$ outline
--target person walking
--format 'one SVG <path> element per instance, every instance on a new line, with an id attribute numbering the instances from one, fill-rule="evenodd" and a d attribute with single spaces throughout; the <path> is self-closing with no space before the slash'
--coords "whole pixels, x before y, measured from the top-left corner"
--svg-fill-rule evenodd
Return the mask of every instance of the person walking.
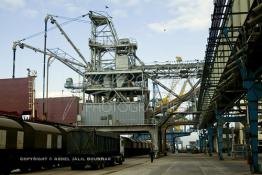
<path id="1" fill-rule="evenodd" d="M 149 155 L 150 153 L 151 163 L 153 163 L 154 157 L 154 151 L 152 147 L 150 150 L 150 151 Z"/>

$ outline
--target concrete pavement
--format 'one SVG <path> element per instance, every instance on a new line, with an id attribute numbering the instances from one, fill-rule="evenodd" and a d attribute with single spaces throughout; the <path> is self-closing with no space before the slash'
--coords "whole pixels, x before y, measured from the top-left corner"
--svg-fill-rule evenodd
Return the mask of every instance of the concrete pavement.
<path id="1" fill-rule="evenodd" d="M 113 167 L 107 167 L 103 169 L 99 170 L 89 170 L 91 169 L 73 171 L 68 167 L 64 168 L 60 168 L 38 172 L 27 173 L 27 174 L 40 175 L 175 175 L 173 174 L 180 175 L 247 175 L 251 174 L 249 171 L 249 167 L 246 161 L 240 160 L 235 160 L 227 159 L 223 161 L 220 161 L 216 158 L 211 158 L 206 155 L 202 154 L 171 154 L 171 153 L 166 156 L 156 159 L 151 164 L 149 156 L 143 156 L 132 158 L 127 158 L 123 165 L 117 165 Z"/>

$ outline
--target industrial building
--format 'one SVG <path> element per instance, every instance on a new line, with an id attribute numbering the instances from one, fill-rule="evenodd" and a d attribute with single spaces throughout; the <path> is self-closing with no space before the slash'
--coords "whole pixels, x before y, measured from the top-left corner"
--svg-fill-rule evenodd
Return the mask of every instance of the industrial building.
<path id="1" fill-rule="evenodd" d="M 59 16 L 47 15 L 45 19 L 44 48 L 42 49 L 26 43 L 26 39 L 13 42 L 13 78 L 0 80 L 0 113 L 6 115 L 18 118 L 28 114 L 33 121 L 41 120 L 55 127 L 61 127 L 56 133 L 65 134 L 72 127 L 81 128 L 81 131 L 91 130 L 95 132 L 111 132 L 130 136 L 126 140 L 130 155 L 140 155 L 137 159 L 128 158 L 124 169 L 112 167 L 96 172 L 109 174 L 113 173 L 128 174 L 133 173 L 150 174 L 239 174 L 262 173 L 261 163 L 262 141 L 261 99 L 262 95 L 262 84 L 261 80 L 262 70 L 261 50 L 262 46 L 262 2 L 258 0 L 213 0 L 214 9 L 211 18 L 211 23 L 206 45 L 205 56 L 203 60 L 183 61 L 181 57 L 177 57 L 173 62 L 157 64 L 146 64 L 137 53 L 138 44 L 135 40 L 128 38 L 119 38 L 117 31 L 113 23 L 114 19 L 107 14 L 102 12 L 91 11 L 77 18 L 68 19 L 67 23 L 88 18 L 92 30 L 88 41 L 90 53 L 90 59 L 80 51 L 63 28 L 64 23 L 59 23 Z M 43 81 L 43 98 L 39 99 L 35 98 L 34 74 L 29 73 L 27 78 L 15 78 L 16 60 L 19 56 L 18 49 L 27 49 L 43 54 L 45 63 Z M 60 62 L 81 76 L 82 82 L 77 83 L 70 77 L 66 79 L 64 87 L 73 91 L 77 90 L 81 92 L 81 97 L 48 97 L 48 64 L 52 59 Z M 78 56 L 74 57 L 59 48 L 51 49 L 46 41 L 50 26 L 57 28 Z M 187 145 L 182 142 L 184 136 L 190 136 L 191 133 L 197 133 L 198 139 L 189 141 Z M 155 159 L 154 164 L 149 164 L 147 159 L 141 155 L 148 155 L 149 150 L 154 153 Z M 52 174 L 63 173 L 70 169 L 62 168 L 47 171 Z M 91 163 L 96 169 L 105 168 L 103 162 L 95 165 Z M 1 134 L 0 140 L 5 140 L 6 134 Z M 83 145 L 87 142 L 83 134 L 80 138 L 84 140 Z M 117 163 L 122 164 L 122 160 L 117 156 Z M 181 87 L 178 93 L 176 89 L 177 86 Z M 160 94 L 164 90 L 167 95 Z M 18 86 L 20 90 L 16 92 Z M 72 172 L 77 174 L 82 172 Z M 171 82 L 171 86 L 167 82 Z"/>

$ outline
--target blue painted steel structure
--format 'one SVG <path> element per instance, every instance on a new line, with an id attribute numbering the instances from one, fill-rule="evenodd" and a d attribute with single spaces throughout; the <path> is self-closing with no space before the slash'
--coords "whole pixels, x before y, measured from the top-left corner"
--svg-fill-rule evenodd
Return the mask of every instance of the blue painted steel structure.
<path id="1" fill-rule="evenodd" d="M 260 170 L 260 166 L 258 162 L 258 100 L 262 98 L 262 85 L 261 81 L 256 81 L 256 72 L 253 72 L 247 67 L 243 64 L 240 64 L 241 78 L 242 76 L 243 83 L 243 87 L 247 90 L 248 110 L 248 117 L 250 129 L 249 130 L 250 139 L 249 143 L 251 146 L 251 161 L 252 159 L 251 166 L 251 170 L 255 172 L 261 171 Z M 260 68 L 257 72 L 260 72 L 262 68 Z"/>
<path id="2" fill-rule="evenodd" d="M 171 143 L 173 143 L 174 138 L 186 136 L 188 136 L 192 133 L 190 132 L 179 131 L 176 131 L 172 132 L 167 132 L 166 135 L 166 139 Z M 151 138 L 150 134 L 148 133 L 134 133 L 132 137 L 135 139 L 142 140 L 150 140 Z"/>
<path id="3" fill-rule="evenodd" d="M 214 129 L 212 125 L 209 125 L 207 129 L 208 129 L 208 137 L 209 151 L 209 156 L 211 156 L 212 158 L 214 150 L 213 139 L 214 133 Z"/>
<path id="4" fill-rule="evenodd" d="M 222 147 L 223 149 L 223 127 L 222 114 L 218 111 L 216 111 L 217 128 L 217 132 L 218 148 L 218 154 L 219 160 L 223 160 Z"/>
<path id="5" fill-rule="evenodd" d="M 262 54 L 262 14 L 262 1 L 236 0 L 216 0 L 214 3 L 214 9 L 212 17 L 212 22 L 209 35 L 205 58 L 205 62 L 201 85 L 198 106 L 198 111 L 202 111 L 199 118 L 200 120 L 199 129 L 208 129 L 208 136 L 210 151 L 210 155 L 212 155 L 213 149 L 213 127 L 216 122 L 218 144 L 218 153 L 219 159 L 223 159 L 222 153 L 223 129 L 223 125 L 226 124 L 227 132 L 229 132 L 229 122 L 240 122 L 244 125 L 246 134 L 244 138 L 250 151 L 250 167 L 252 172 L 261 172 L 258 160 L 258 119 L 259 111 L 258 102 L 262 97 L 262 84 L 261 80 L 262 70 L 262 62 L 260 58 Z M 227 147 L 227 152 L 230 156 L 229 140 L 230 142 L 229 133 L 226 133 Z M 199 137 L 204 140 L 203 136 Z"/>
<path id="6" fill-rule="evenodd" d="M 132 137 L 133 138 L 139 140 L 151 140 L 151 135 L 148 133 L 134 133 Z"/>

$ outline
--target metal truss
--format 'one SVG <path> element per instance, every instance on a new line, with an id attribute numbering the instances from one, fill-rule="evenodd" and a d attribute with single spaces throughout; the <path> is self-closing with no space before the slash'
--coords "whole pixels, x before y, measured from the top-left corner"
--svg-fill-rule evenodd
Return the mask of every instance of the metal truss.
<path id="1" fill-rule="evenodd" d="M 172 79 L 191 78 L 200 78 L 202 75 L 203 71 L 203 67 L 204 63 L 201 61 L 192 61 L 188 62 L 183 62 L 172 64 L 157 64 L 145 65 L 142 67 L 146 73 L 150 76 L 155 78 L 156 79 Z"/>
<path id="2" fill-rule="evenodd" d="M 261 55 L 261 45 L 262 31 L 261 18 L 262 6 L 261 1 L 242 1 L 238 0 L 232 1 L 215 1 L 215 7 L 211 25 L 219 28 L 211 27 L 206 53 L 204 71 L 207 74 L 203 74 L 198 107 L 201 112 L 199 128 L 202 129 L 208 128 L 208 138 L 211 151 L 209 155 L 212 155 L 213 142 L 212 138 L 215 128 L 217 131 L 218 155 L 220 160 L 223 160 L 222 148 L 223 146 L 223 125 L 228 125 L 229 122 L 241 122 L 245 127 L 247 132 L 245 142 L 248 146 L 251 160 L 250 163 L 250 170 L 253 172 L 261 172 L 260 166 L 258 162 L 258 120 L 261 113 L 261 103 L 259 102 L 262 97 L 261 84 L 262 64 L 259 55 Z M 216 14 L 217 11 L 222 11 L 223 13 Z M 236 12 L 239 8 L 243 11 Z"/>
<path id="3" fill-rule="evenodd" d="M 223 95 L 224 92 L 229 92 L 227 87 L 231 84 L 235 82 L 240 76 L 233 72 L 238 68 L 236 65 L 229 64 L 232 56 L 238 49 L 236 46 L 238 45 L 238 37 L 239 39 L 241 29 L 243 26 L 239 24 L 237 25 L 234 20 L 243 19 L 241 18 L 247 17 L 248 10 L 244 11 L 235 11 L 231 7 L 237 3 L 231 0 L 219 0 L 214 3 L 214 11 L 212 17 L 212 22 L 209 34 L 205 57 L 204 72 L 202 79 L 200 93 L 198 103 L 198 110 L 204 112 L 200 115 L 203 117 L 210 110 L 214 108 L 216 100 L 222 96 L 228 99 L 227 95 Z M 240 94 L 244 93 L 242 89 L 232 91 L 231 93 Z M 237 97 L 232 97 L 231 98 L 229 94 L 229 101 L 235 101 L 231 99 L 239 100 Z"/>
<path id="4" fill-rule="evenodd" d="M 221 38 L 223 34 L 223 30 L 225 26 L 227 20 L 229 16 L 230 9 L 232 5 L 232 1 L 230 0 L 229 1 L 223 0 L 219 0 L 214 3 L 214 11 L 213 11 L 211 27 L 209 31 L 209 37 L 207 41 L 208 42 L 206 50 L 204 70 L 205 74 L 203 74 L 202 79 L 199 99 L 198 104 L 198 110 L 202 111 L 207 109 L 209 105 L 202 105 L 205 104 L 210 104 L 211 101 L 215 91 L 215 88 L 219 82 L 220 78 L 221 75 L 223 71 L 218 71 L 217 70 L 215 78 L 213 74 L 212 74 L 217 67 L 215 67 L 215 65 L 218 60 L 216 60 L 216 55 L 221 56 L 220 53 L 219 47 L 221 43 L 219 42 L 224 39 L 222 38 Z M 226 59 L 222 59 L 221 61 L 219 60 L 222 64 L 226 64 Z M 226 48 L 230 52 L 233 50 Z M 218 68 L 223 68 L 223 66 L 218 66 Z M 227 43 L 226 42 L 222 43 L 227 45 Z M 227 55 L 228 57 L 231 55 Z M 223 52 L 223 47 L 222 50 Z"/>

